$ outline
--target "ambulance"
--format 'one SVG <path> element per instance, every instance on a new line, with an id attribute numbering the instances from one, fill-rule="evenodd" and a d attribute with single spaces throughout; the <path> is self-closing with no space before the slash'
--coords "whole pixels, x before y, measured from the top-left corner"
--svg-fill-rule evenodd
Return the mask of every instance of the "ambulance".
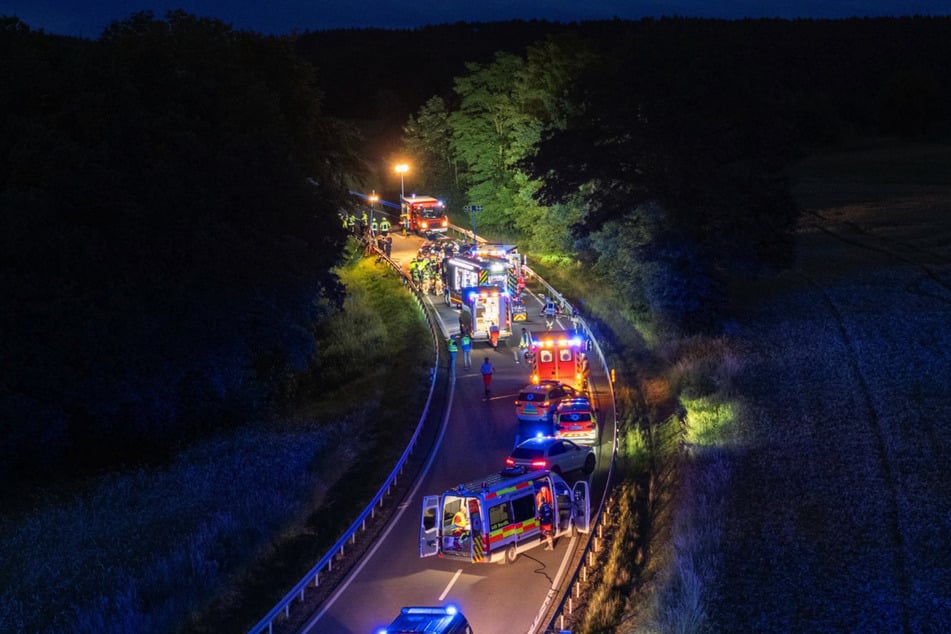
<path id="1" fill-rule="evenodd" d="M 510 298 L 505 289 L 497 286 L 482 286 L 480 287 L 467 287 L 462 290 L 463 304 L 462 311 L 468 311 L 470 317 L 468 321 L 471 327 L 471 335 L 473 339 L 489 339 L 492 326 L 496 327 L 500 336 L 504 338 L 511 334 L 512 315 Z"/>
<path id="2" fill-rule="evenodd" d="M 563 330 L 531 331 L 531 383 L 538 384 L 543 380 L 554 380 L 571 386 L 580 391 L 587 390 L 588 365 L 586 339 L 573 331 Z"/>
<path id="3" fill-rule="evenodd" d="M 545 543 L 537 516 L 536 495 L 544 485 L 553 493 L 553 537 L 572 535 L 576 532 L 587 533 L 590 529 L 589 482 L 582 480 L 570 487 L 558 474 L 547 471 L 526 471 L 523 466 L 504 470 L 479 480 L 460 485 L 439 495 L 424 496 L 422 508 L 419 538 L 420 558 L 435 556 L 474 563 L 513 563 L 521 553 Z"/>

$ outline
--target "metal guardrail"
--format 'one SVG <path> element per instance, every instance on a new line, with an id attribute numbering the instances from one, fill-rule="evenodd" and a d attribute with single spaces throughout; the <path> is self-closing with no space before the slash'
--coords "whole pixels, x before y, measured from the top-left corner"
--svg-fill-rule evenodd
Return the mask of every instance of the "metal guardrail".
<path id="1" fill-rule="evenodd" d="M 400 263 L 388 257 L 371 244 L 366 246 L 399 273 L 405 284 L 409 286 L 430 327 L 433 338 L 435 363 L 431 372 L 432 377 L 429 394 L 415 431 L 406 449 L 392 472 L 371 502 L 350 527 L 306 575 L 250 630 L 248 634 L 273 633 L 273 624 L 280 618 L 288 618 L 291 606 L 295 600 L 303 601 L 308 586 L 319 587 L 319 574 L 325 570 L 331 570 L 334 558 L 343 554 L 348 542 L 355 543 L 357 531 L 365 530 L 367 519 L 373 517 L 377 508 L 395 484 L 415 446 L 429 411 L 435 385 L 441 338 L 430 307 L 420 298 L 420 290 L 402 270 Z M 574 328 L 583 330 L 594 347 L 599 361 L 608 380 L 614 414 L 612 456 L 604 491 L 609 490 L 614 471 L 618 444 L 616 400 L 611 374 L 601 348 L 588 325 L 569 302 L 531 268 L 523 263 L 523 269 L 544 286 L 550 297 L 559 303 L 563 312 L 571 317 Z M 548 623 L 547 629 L 554 627 L 559 614 L 564 614 L 566 603 L 570 603 L 570 590 L 583 573 L 584 565 L 579 565 L 563 592 L 554 616 Z M 593 545 L 599 543 L 591 531 L 580 562 L 586 561 Z M 599 524 L 608 498 L 603 495 L 594 519 L 594 524 Z M 471 231 L 450 224 L 450 229 L 471 239 L 473 235 Z M 540 608 L 544 609 L 554 596 L 549 596 Z M 539 624 L 535 623 L 530 631 L 535 632 Z M 482 238 L 476 237 L 476 241 L 487 242 Z"/>
<path id="2" fill-rule="evenodd" d="M 274 623 L 280 618 L 289 618 L 290 609 L 295 600 L 304 601 L 306 591 L 310 586 L 319 587 L 320 575 L 324 570 L 331 571 L 334 558 L 343 554 L 348 543 L 355 543 L 357 533 L 366 529 L 366 521 L 374 517 L 378 506 L 382 507 L 383 500 L 397 482 L 398 477 L 402 474 L 407 460 L 415 448 L 421 431 L 428 415 L 435 387 L 439 357 L 441 337 L 438 333 L 439 329 L 427 303 L 421 299 L 418 288 L 403 273 L 400 264 L 371 247 L 379 256 L 398 272 L 411 289 L 418 305 L 426 318 L 433 336 L 434 365 L 431 371 L 431 383 L 427 400 L 414 433 L 397 464 L 376 495 L 349 528 L 307 574 L 249 631 L 249 634 L 273 633 Z"/>

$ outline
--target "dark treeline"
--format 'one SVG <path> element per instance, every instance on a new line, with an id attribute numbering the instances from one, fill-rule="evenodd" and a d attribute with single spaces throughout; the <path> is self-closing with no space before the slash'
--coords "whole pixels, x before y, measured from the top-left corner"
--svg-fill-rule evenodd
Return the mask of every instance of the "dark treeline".
<path id="1" fill-rule="evenodd" d="M 466 71 L 454 78 L 452 94 L 430 96 L 404 127 L 406 147 L 423 170 L 429 191 L 447 192 L 456 205 L 483 204 L 482 224 L 518 238 L 534 255 L 584 260 L 622 293 L 627 303 L 647 320 L 678 329 L 718 330 L 728 307 L 731 283 L 787 264 L 794 253 L 792 234 L 798 214 L 787 181 L 788 167 L 811 151 L 863 135 L 935 136 L 948 133 L 951 69 L 944 62 L 951 53 L 951 21 L 943 17 L 825 21 L 667 19 L 585 23 L 555 32 L 521 52 L 497 53 L 492 59 L 466 65 Z"/>
<path id="2" fill-rule="evenodd" d="M 518 239 L 532 254 L 587 262 L 645 316 L 682 328 L 717 328 L 732 280 L 789 262 L 796 214 L 783 173 L 791 163 L 813 149 L 864 134 L 930 135 L 947 133 L 951 98 L 951 19 L 925 18 L 820 21 L 663 19 L 634 22 L 456 24 L 403 31 L 344 30 L 271 39 L 175 11 L 162 20 L 143 13 L 112 25 L 95 41 L 50 36 L 9 18 L 0 22 L 0 233 L 3 243 L 0 379 L 0 474 L 11 475 L 25 465 L 85 471 L 162 455 L 195 435 L 240 424 L 298 395 L 306 373 L 319 366 L 313 327 L 341 298 L 333 270 L 345 240 L 336 214 L 361 171 L 356 150 L 383 161 L 367 141 L 353 136 L 341 118 L 375 131 L 383 147 L 402 143 L 414 162 L 414 182 L 451 201 L 457 214 L 463 204 L 485 205 L 480 224 Z"/>
<path id="3" fill-rule="evenodd" d="M 8 17 L 0 25 L 0 235 L 2 239 L 2 351 L 0 361 L 0 475 L 7 477 L 26 469 L 85 472 L 162 456 L 200 434 L 243 423 L 282 403 L 315 356 L 314 323 L 341 301 L 341 289 L 332 269 L 342 254 L 345 237 L 337 215 L 347 196 L 344 178 L 358 171 L 339 125 L 321 115 L 314 70 L 293 53 L 289 41 L 235 31 L 221 22 L 175 12 L 160 20 L 143 13 L 113 24 L 95 41 L 49 36 Z"/>

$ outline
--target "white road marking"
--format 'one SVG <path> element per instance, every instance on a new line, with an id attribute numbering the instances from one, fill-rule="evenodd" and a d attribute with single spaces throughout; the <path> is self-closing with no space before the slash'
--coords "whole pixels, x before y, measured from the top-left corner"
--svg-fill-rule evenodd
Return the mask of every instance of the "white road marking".
<path id="1" fill-rule="evenodd" d="M 444 600 L 453 586 L 461 575 L 463 569 L 458 569 L 452 578 L 443 592 L 438 598 L 439 602 L 440 601 Z"/>

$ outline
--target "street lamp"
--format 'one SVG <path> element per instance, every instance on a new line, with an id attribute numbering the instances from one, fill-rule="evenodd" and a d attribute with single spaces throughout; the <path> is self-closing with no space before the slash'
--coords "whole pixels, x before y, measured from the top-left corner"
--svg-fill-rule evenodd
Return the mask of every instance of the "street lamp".
<path id="1" fill-rule="evenodd" d="M 405 198 L 404 183 L 404 175 L 409 169 L 409 164 L 402 163 L 395 165 L 395 171 L 400 174 L 401 182 L 401 203 L 404 196 Z"/>
<path id="2" fill-rule="evenodd" d="M 371 193 L 367 198 L 369 203 L 370 211 L 369 218 L 371 227 L 373 223 L 373 215 L 375 203 L 379 200 L 379 196 L 375 192 L 373 189 Z"/>

